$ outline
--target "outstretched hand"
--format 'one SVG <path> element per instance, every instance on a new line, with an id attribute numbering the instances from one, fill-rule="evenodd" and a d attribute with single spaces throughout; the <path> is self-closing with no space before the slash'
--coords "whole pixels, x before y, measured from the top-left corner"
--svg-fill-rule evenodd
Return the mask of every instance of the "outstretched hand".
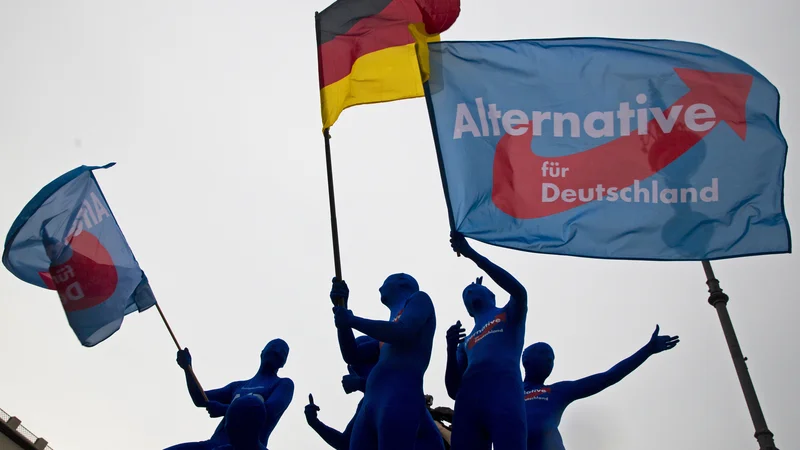
<path id="1" fill-rule="evenodd" d="M 189 368 L 192 362 L 190 353 L 188 348 L 184 348 L 183 350 L 177 350 L 177 356 L 176 361 L 179 366 L 180 367 L 185 370 Z"/>
<path id="2" fill-rule="evenodd" d="M 335 306 L 333 309 L 335 326 L 338 328 L 351 328 L 352 319 L 354 316 L 353 312 L 343 307 L 339 306 Z"/>
<path id="3" fill-rule="evenodd" d="M 450 235 L 450 239 L 451 247 L 456 254 L 462 255 L 468 258 L 471 258 L 477 254 L 471 247 L 466 240 L 466 239 L 460 232 L 456 231 L 451 231 Z"/>
<path id="4" fill-rule="evenodd" d="M 465 331 L 459 319 L 455 324 L 448 328 L 446 335 L 447 347 L 449 349 L 454 349 L 461 343 L 462 343 L 465 337 Z"/>
<path id="5" fill-rule="evenodd" d="M 334 306 L 339 305 L 339 301 L 342 301 L 344 306 L 347 307 L 347 303 L 349 298 L 349 289 L 346 282 L 335 277 L 332 280 L 332 287 L 330 293 L 330 298 Z"/>
<path id="6" fill-rule="evenodd" d="M 318 420 L 317 413 L 320 409 L 314 402 L 312 394 L 309 394 L 309 404 L 305 406 L 304 413 L 306 417 L 307 423 L 311 423 Z"/>
<path id="7" fill-rule="evenodd" d="M 667 350 L 674 348 L 679 342 L 679 336 L 658 335 L 659 329 L 659 325 L 656 325 L 655 331 L 653 333 L 647 345 L 649 350 L 651 354 L 655 354 Z"/>

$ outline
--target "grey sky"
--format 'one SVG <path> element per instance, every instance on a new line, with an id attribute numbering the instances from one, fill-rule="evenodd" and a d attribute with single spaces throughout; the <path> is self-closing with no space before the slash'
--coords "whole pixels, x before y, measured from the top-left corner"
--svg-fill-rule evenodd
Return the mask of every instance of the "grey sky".
<path id="1" fill-rule="evenodd" d="M 311 391 L 325 423 L 343 430 L 361 395 L 343 393 L 339 379 L 346 373 L 336 342 L 328 292 L 333 269 L 323 144 L 321 135 L 313 17 L 329 0 L 294 2 L 238 1 L 0 0 L 0 226 L 3 237 L 24 204 L 48 181 L 79 165 L 119 164 L 95 174 L 181 345 L 190 347 L 197 376 L 206 389 L 253 376 L 262 346 L 273 337 L 283 337 L 292 349 L 282 374 L 295 380 L 295 397 L 270 440 L 270 449 L 328 448 L 306 424 L 302 410 Z M 616 262 L 531 254 L 475 244 L 475 248 L 517 276 L 531 294 L 525 344 L 547 340 L 556 350 L 556 366 L 550 381 L 578 378 L 605 370 L 645 344 L 657 322 L 663 333 L 681 335 L 677 349 L 654 356 L 623 382 L 567 409 L 561 428 L 568 449 L 660 450 L 697 449 L 749 450 L 756 447 L 753 430 L 716 314 L 708 304 L 701 263 Z M 69 328 L 55 293 L 26 284 L 0 269 L 0 405 L 58 450 L 150 450 L 209 437 L 218 422 L 192 405 L 175 358 L 175 348 L 155 309 L 127 317 L 121 330 L 95 348 L 82 348 Z M 446 210 L 424 99 L 346 109 L 331 131 L 343 269 L 356 315 L 386 319 L 376 291 L 387 274 L 406 270 L 435 301 L 438 323 L 433 357 L 424 385 L 438 405 L 452 405 L 444 390 L 445 330 L 458 319 L 471 327 L 459 293 L 481 271 L 450 251 Z M 675 39 L 705 43 L 745 60 L 777 86 L 782 96 L 781 123 L 790 148 L 785 189 L 789 225 L 800 223 L 795 204 L 798 164 L 792 155 L 798 117 L 796 3 L 790 0 L 645 2 L 568 0 L 562 2 L 464 1 L 461 16 L 444 38 L 479 40 L 591 36 Z M 731 301 L 729 308 L 769 425 L 779 447 L 789 449 L 799 440 L 798 346 L 793 330 L 798 313 L 797 256 L 779 255 L 720 261 L 713 265 Z"/>

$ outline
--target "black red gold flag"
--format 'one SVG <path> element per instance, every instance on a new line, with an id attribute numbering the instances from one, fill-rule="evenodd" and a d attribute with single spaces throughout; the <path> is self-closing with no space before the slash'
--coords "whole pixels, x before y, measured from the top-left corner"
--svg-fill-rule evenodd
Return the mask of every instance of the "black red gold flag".
<path id="1" fill-rule="evenodd" d="M 426 43 L 440 41 L 440 34 L 454 23 L 460 11 L 460 0 L 338 0 L 317 15 L 317 29 L 320 94 L 323 129 L 330 128 L 344 109 L 356 105 L 391 101 L 424 96 L 422 83 L 427 71 L 427 63 L 423 58 L 427 54 Z M 416 47 L 417 42 L 422 46 L 419 60 Z"/>

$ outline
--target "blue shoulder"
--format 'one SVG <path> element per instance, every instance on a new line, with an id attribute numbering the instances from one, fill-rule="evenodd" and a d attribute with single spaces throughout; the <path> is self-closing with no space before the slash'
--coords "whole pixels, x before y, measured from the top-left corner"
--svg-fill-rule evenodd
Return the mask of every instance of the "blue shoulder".
<path id="1" fill-rule="evenodd" d="M 433 303 L 431 298 L 426 292 L 422 291 L 418 291 L 412 295 L 408 301 L 409 306 L 412 302 L 418 307 L 426 307 L 433 308 Z"/>

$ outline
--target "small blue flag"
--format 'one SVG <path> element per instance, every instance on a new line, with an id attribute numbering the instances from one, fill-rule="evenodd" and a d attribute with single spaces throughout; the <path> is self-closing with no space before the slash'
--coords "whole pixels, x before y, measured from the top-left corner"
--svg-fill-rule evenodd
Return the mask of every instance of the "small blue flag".
<path id="1" fill-rule="evenodd" d="M 42 189 L 24 208 L 12 225 L 6 239 L 2 260 L 8 270 L 23 281 L 44 288 L 57 291 L 70 326 L 83 346 L 91 347 L 108 338 L 121 327 L 124 316 L 135 311 L 141 312 L 155 305 L 156 301 L 144 273 L 140 268 L 93 174 L 93 170 L 110 168 L 115 162 L 102 166 L 81 166 L 57 178 Z"/>
<path id="2" fill-rule="evenodd" d="M 677 41 L 576 38 L 493 42 L 430 42 L 431 73 L 425 89 L 451 226 L 467 236 L 489 244 L 531 252 L 600 258 L 644 260 L 704 260 L 791 252 L 790 232 L 784 209 L 783 189 L 787 146 L 778 124 L 779 92 L 767 79 L 741 60 L 707 46 Z"/>

